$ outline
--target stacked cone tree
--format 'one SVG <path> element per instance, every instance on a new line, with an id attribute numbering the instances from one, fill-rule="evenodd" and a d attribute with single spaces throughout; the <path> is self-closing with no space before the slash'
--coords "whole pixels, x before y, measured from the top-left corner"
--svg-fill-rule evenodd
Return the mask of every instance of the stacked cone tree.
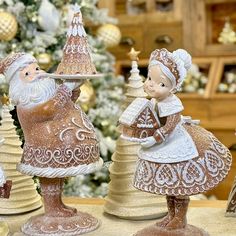
<path id="1" fill-rule="evenodd" d="M 12 180 L 12 187 L 11 194 L 9 199 L 0 199 L 0 214 L 15 214 L 22 213 L 30 211 L 37 209 L 42 206 L 40 195 L 36 192 L 36 187 L 32 178 L 33 177 L 23 175 L 16 170 L 17 163 L 19 163 L 21 159 L 22 153 L 21 142 L 16 132 L 16 128 L 13 123 L 13 120 L 10 113 L 8 105 L 4 105 L 2 111 L 2 119 L 0 129 L 0 134 L 5 140 L 4 144 L 0 148 L 0 164 L 4 169 L 5 174 L 6 178 Z"/>
<path id="2" fill-rule="evenodd" d="M 144 92 L 143 86 L 143 82 L 142 78 L 139 73 L 138 64 L 137 59 L 138 61 L 138 54 L 140 53 L 139 51 L 135 51 L 134 48 L 132 48 L 129 54 L 131 61 L 132 64 L 131 75 L 129 78 L 129 82 L 126 86 L 127 89 L 126 94 L 126 104 L 124 105 L 128 106 L 135 98 L 144 98 L 148 95 Z"/>
<path id="3" fill-rule="evenodd" d="M 126 140 L 121 137 L 119 137 L 116 143 L 116 150 L 112 157 L 113 162 L 110 167 L 110 175 L 111 181 L 109 184 L 109 190 L 104 209 L 108 213 L 122 218 L 135 220 L 144 219 L 149 219 L 161 217 L 166 214 L 166 202 L 163 196 L 158 197 L 138 190 L 133 187 L 133 181 L 138 155 L 137 155 L 140 145 Z M 127 97 L 125 106 L 128 106 L 136 97 L 146 97 L 147 95 L 144 91 L 142 78 L 139 74 L 137 59 L 138 53 L 133 48 L 129 54 L 132 62 L 132 68 L 127 89 L 126 97 Z"/>

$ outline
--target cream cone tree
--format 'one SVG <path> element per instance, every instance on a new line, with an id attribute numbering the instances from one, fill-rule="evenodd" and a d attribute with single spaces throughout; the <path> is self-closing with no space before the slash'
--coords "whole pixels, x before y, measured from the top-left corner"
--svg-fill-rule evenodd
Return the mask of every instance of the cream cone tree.
<path id="1" fill-rule="evenodd" d="M 15 214 L 22 213 L 30 211 L 37 209 L 42 206 L 40 195 L 36 192 L 36 187 L 32 178 L 33 177 L 23 175 L 15 169 L 17 165 L 20 162 L 22 154 L 21 142 L 16 132 L 16 128 L 13 123 L 13 122 L 8 105 L 4 105 L 2 109 L 2 119 L 0 129 L 0 136 L 4 137 L 5 141 L 4 144 L 0 146 L 0 164 L 3 168 L 5 173 L 6 178 L 12 180 L 12 187 L 10 197 L 9 199 L 0 199 L 0 214 Z"/>
<path id="2" fill-rule="evenodd" d="M 161 217 L 166 214 L 166 201 L 164 197 L 160 196 L 156 196 L 140 191 L 133 187 L 133 181 L 138 155 L 137 155 L 140 145 L 126 140 L 121 137 L 119 137 L 116 143 L 116 150 L 112 157 L 113 162 L 110 167 L 110 176 L 111 180 L 109 184 L 108 197 L 107 195 L 104 210 L 108 213 L 122 218 L 135 220 L 142 219 L 149 219 Z M 142 78 L 139 74 L 138 65 L 138 52 L 133 49 L 129 53 L 132 63 L 132 68 L 127 89 L 126 97 L 127 97 L 125 106 L 128 106 L 136 97 L 146 97 L 147 95 L 144 91 Z"/>

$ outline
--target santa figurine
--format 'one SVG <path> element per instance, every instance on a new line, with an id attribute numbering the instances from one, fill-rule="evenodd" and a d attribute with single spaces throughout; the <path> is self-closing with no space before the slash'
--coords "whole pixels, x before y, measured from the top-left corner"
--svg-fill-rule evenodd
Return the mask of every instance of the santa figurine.
<path id="1" fill-rule="evenodd" d="M 157 49 L 151 53 L 148 70 L 148 77 L 144 85 L 145 92 L 152 98 L 152 102 L 157 115 L 160 121 L 160 127 L 155 130 L 154 134 L 141 140 L 141 147 L 134 180 L 134 187 L 142 191 L 158 194 L 165 195 L 167 200 L 168 214 L 163 220 L 136 233 L 135 236 L 179 236 L 185 235 L 198 236 L 209 235 L 205 231 L 196 227 L 187 224 L 186 216 L 189 203 L 189 196 L 204 192 L 215 187 L 225 178 L 230 168 L 232 158 L 228 149 L 211 133 L 199 126 L 197 121 L 193 120 L 189 117 L 180 116 L 184 108 L 181 101 L 174 93 L 179 90 L 184 80 L 191 65 L 191 57 L 184 49 L 179 49 L 171 53 L 166 49 Z"/>
<path id="2" fill-rule="evenodd" d="M 67 50 L 67 46 L 64 47 L 62 61 L 58 68 L 58 73 L 62 74 L 63 78 L 65 82 L 58 83 L 40 68 L 36 60 L 32 55 L 23 53 L 16 53 L 10 55 L 1 61 L 0 71 L 4 73 L 6 79 L 9 83 L 9 93 L 12 103 L 16 105 L 18 118 L 23 131 L 25 140 L 21 162 L 18 166 L 18 170 L 24 174 L 39 177 L 42 195 L 44 203 L 45 214 L 33 217 L 22 226 L 22 232 L 26 235 L 78 235 L 95 230 L 99 225 L 99 221 L 95 218 L 87 213 L 79 212 L 74 208 L 69 207 L 63 204 L 61 197 L 63 187 L 64 179 L 68 177 L 95 172 L 101 168 L 104 161 L 100 158 L 99 143 L 95 133 L 94 127 L 80 107 L 73 102 L 77 100 L 79 93 L 79 87 L 87 77 L 91 75 L 96 77 L 95 72 L 95 68 L 91 60 L 89 51 L 84 49 L 88 48 L 86 33 L 83 29 L 82 21 L 77 20 L 82 17 L 79 7 L 77 5 L 71 26 L 74 29 L 72 35 L 68 30 L 66 46 L 72 41 L 73 50 Z M 72 70 L 73 60 L 76 66 L 76 71 Z M 86 60 L 86 71 L 82 70 Z"/>
<path id="3" fill-rule="evenodd" d="M 97 228 L 99 224 L 98 220 L 86 213 L 79 212 L 75 209 L 64 205 L 61 199 L 64 178 L 93 172 L 101 168 L 103 162 L 99 154 L 99 144 L 95 132 L 94 127 L 80 107 L 72 101 L 72 93 L 78 83 L 65 82 L 59 85 L 52 79 L 39 67 L 35 58 L 29 54 L 21 53 L 14 53 L 1 61 L 1 69 L 10 85 L 9 89 L 9 93 L 12 103 L 16 105 L 18 117 L 25 137 L 25 141 L 21 163 L 18 166 L 18 170 L 24 174 L 39 177 L 45 210 L 45 214 L 31 218 L 22 228 L 23 233 L 27 235 L 77 235 L 91 231 Z"/>

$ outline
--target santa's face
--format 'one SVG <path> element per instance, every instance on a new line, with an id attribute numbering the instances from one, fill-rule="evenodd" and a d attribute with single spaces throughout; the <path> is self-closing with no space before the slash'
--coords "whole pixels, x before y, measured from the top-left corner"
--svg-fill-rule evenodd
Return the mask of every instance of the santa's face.
<path id="1" fill-rule="evenodd" d="M 26 65 L 16 73 L 10 81 L 9 93 L 10 97 L 15 105 L 24 106 L 22 107 L 30 108 L 46 102 L 54 96 L 57 88 L 55 81 L 47 77 L 49 76 L 44 71 L 40 69 L 37 63 L 32 63 Z"/>
<path id="2" fill-rule="evenodd" d="M 24 67 L 20 72 L 20 79 L 21 79 L 25 82 L 30 82 L 34 80 L 36 77 L 37 79 L 37 75 L 44 73 L 46 72 L 42 70 L 37 63 L 33 63 L 31 64 L 30 64 Z"/>

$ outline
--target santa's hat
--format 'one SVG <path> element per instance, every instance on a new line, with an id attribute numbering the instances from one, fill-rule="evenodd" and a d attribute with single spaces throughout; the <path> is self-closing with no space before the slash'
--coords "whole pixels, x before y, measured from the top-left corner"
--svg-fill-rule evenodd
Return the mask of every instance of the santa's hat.
<path id="1" fill-rule="evenodd" d="M 0 73 L 5 75 L 8 84 L 16 72 L 20 69 L 25 67 L 26 65 L 37 62 L 36 57 L 35 59 L 32 55 L 24 53 L 14 53 L 7 56 L 7 57 L 0 61 Z"/>
<path id="2" fill-rule="evenodd" d="M 67 40 L 63 50 L 63 55 L 62 60 L 57 69 L 57 74 L 62 74 L 73 75 L 75 74 L 88 75 L 97 74 L 96 69 L 91 59 L 90 52 L 90 48 L 88 42 L 86 33 L 83 26 L 82 14 L 78 5 L 75 5 L 74 10 L 74 15 L 71 24 L 67 33 Z"/>

